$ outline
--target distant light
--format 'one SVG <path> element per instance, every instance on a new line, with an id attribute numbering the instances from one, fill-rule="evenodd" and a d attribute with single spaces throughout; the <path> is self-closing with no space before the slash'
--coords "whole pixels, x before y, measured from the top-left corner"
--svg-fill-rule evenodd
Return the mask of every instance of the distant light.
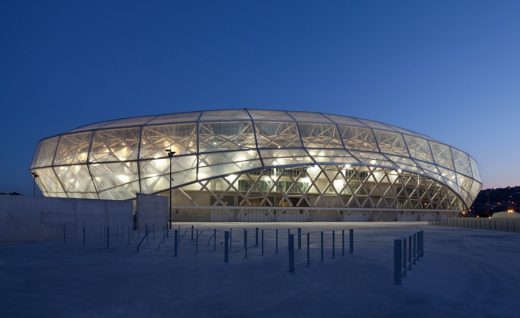
<path id="1" fill-rule="evenodd" d="M 513 208 L 509 208 L 505 211 L 508 213 L 514 213 L 515 212 Z"/>
<path id="2" fill-rule="evenodd" d="M 376 165 L 376 160 L 372 159 L 370 162 L 370 164 L 374 165 L 375 163 Z"/>
<path id="3" fill-rule="evenodd" d="M 402 173 L 402 169 L 399 168 L 397 171 L 398 173 Z"/>

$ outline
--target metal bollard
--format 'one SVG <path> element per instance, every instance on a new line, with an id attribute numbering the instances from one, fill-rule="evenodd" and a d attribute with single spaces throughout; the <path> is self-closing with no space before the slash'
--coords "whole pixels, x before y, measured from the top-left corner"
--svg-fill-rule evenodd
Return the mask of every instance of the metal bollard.
<path id="1" fill-rule="evenodd" d="M 218 230 L 214 229 L 214 242 L 213 251 L 216 252 L 216 245 L 217 235 L 217 231 Z"/>
<path id="2" fill-rule="evenodd" d="M 413 249 L 413 265 L 417 264 L 416 263 L 417 255 L 417 233 L 414 233 L 413 236 L 412 247 L 413 245 L 412 251 Z"/>
<path id="3" fill-rule="evenodd" d="M 402 263 L 401 265 L 402 255 L 402 244 L 401 240 L 397 239 L 395 240 L 394 241 L 394 284 L 399 285 L 401 284 L 401 280 L 402 278 L 401 273 Z"/>
<path id="4" fill-rule="evenodd" d="M 259 237 L 259 229 L 257 226 L 255 229 L 255 247 L 258 247 Z"/>
<path id="5" fill-rule="evenodd" d="M 351 229 L 349 231 L 349 253 L 351 253 L 351 255 L 354 251 L 354 231 L 355 230 Z"/>
<path id="6" fill-rule="evenodd" d="M 301 236 L 302 232 L 301 228 L 298 228 L 297 232 L 298 234 L 298 250 L 301 250 Z"/>
<path id="7" fill-rule="evenodd" d="M 293 234 L 289 234 L 288 238 L 289 260 L 289 272 L 294 272 L 294 236 Z"/>
<path id="8" fill-rule="evenodd" d="M 229 231 L 225 231 L 224 248 L 225 251 L 224 256 L 224 262 L 227 263 L 228 263 L 229 259 L 229 243 L 230 233 Z"/>
<path id="9" fill-rule="evenodd" d="M 322 230 L 321 235 L 321 262 L 323 262 L 324 256 L 324 234 Z"/>
<path id="10" fill-rule="evenodd" d="M 406 276 L 407 264 L 407 238 L 402 239 L 403 245 L 402 251 L 403 259 L 402 263 L 403 267 L 402 272 L 402 276 Z"/>
<path id="11" fill-rule="evenodd" d="M 423 231 L 419 231 L 418 236 L 418 246 L 419 256 L 421 259 L 424 255 L 424 233 Z"/>
<path id="12" fill-rule="evenodd" d="M 275 254 L 278 254 L 278 229 L 276 229 L 275 232 Z"/>
<path id="13" fill-rule="evenodd" d="M 311 266 L 310 265 L 310 233 L 307 233 L 307 247 L 306 245 L 307 249 L 307 267 Z"/>
<path id="14" fill-rule="evenodd" d="M 408 239 L 408 269 L 412 270 L 412 260 L 413 262 L 412 255 L 413 251 L 412 246 L 412 241 L 413 237 L 411 234 Z"/>
<path id="15" fill-rule="evenodd" d="M 196 229 L 195 238 L 195 255 L 199 254 L 198 253 L 198 245 L 199 231 L 200 230 Z"/>
<path id="16" fill-rule="evenodd" d="M 290 230 L 289 228 L 288 231 L 288 240 L 290 235 L 291 235 Z M 289 248 L 289 247 L 288 246 L 288 248 Z"/>
<path id="17" fill-rule="evenodd" d="M 191 240 L 193 243 L 194 235 L 194 227 L 195 226 L 191 225 Z"/>
<path id="18" fill-rule="evenodd" d="M 342 233 L 342 256 L 345 256 L 345 232 L 343 228 Z"/>
<path id="19" fill-rule="evenodd" d="M 179 242 L 178 237 L 178 230 L 176 230 L 178 229 L 174 230 L 174 257 L 177 257 L 178 255 L 178 246 Z"/>
<path id="20" fill-rule="evenodd" d="M 244 259 L 247 259 L 247 247 L 248 249 L 247 244 L 248 246 L 247 241 L 247 231 L 248 230 L 244 229 Z"/>
<path id="21" fill-rule="evenodd" d="M 232 247 L 232 230 L 230 227 L 229 234 L 229 248 L 231 251 Z"/>
<path id="22" fill-rule="evenodd" d="M 335 259 L 335 232 L 333 229 L 332 234 L 332 259 Z"/>
<path id="23" fill-rule="evenodd" d="M 264 256 L 264 231 L 262 228 L 261 233 L 261 256 Z"/>

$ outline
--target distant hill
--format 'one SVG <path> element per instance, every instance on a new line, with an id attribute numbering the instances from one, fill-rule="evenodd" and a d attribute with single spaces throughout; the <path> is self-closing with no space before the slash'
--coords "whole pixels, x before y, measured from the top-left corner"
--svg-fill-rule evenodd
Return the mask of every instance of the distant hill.
<path id="1" fill-rule="evenodd" d="M 512 207 L 515 211 L 519 211 L 520 201 L 520 186 L 513 187 L 499 188 L 481 190 L 472 206 L 469 214 L 483 216 L 489 216 L 495 212 L 504 211 Z"/>

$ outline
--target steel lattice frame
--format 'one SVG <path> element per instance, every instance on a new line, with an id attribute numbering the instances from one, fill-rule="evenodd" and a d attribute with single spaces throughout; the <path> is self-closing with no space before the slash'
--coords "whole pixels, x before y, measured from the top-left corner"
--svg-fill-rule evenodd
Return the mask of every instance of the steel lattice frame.
<path id="1" fill-rule="evenodd" d="M 39 142 L 30 170 L 38 175 L 36 181 L 45 196 L 103 199 L 131 199 L 138 193 L 161 193 L 169 189 L 169 160 L 164 150 L 171 147 L 177 154 L 173 159 L 172 176 L 176 189 L 188 198 L 193 191 L 210 193 L 211 202 L 202 204 L 191 198 L 192 205 L 221 205 L 225 204 L 275 206 L 364 207 L 375 208 L 464 210 L 470 206 L 481 188 L 481 181 L 476 161 L 466 153 L 424 135 L 379 122 L 350 117 L 318 113 L 240 109 L 183 113 L 123 119 L 84 126 L 70 132 L 44 139 Z M 251 191 L 263 183 L 262 178 L 269 178 L 273 186 L 269 191 L 259 192 Z M 290 192 L 305 183 L 308 191 Z M 238 198 L 232 203 L 222 201 L 231 194 Z M 219 191 L 213 190 L 220 183 L 227 184 L 227 188 Z M 251 189 L 239 188 L 246 180 Z M 317 175 L 309 175 L 312 170 L 320 171 Z M 300 175 L 287 176 L 298 170 Z M 333 185 L 345 184 L 340 190 Z M 254 196 L 261 196 L 262 200 L 253 200 Z M 260 177 L 251 181 L 252 176 Z M 279 187 L 281 181 L 285 188 Z"/>

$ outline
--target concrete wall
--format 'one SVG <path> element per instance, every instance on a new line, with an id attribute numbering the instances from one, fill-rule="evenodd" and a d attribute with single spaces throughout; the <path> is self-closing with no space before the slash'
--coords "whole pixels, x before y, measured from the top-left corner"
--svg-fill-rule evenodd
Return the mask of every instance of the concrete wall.
<path id="1" fill-rule="evenodd" d="M 132 226 L 133 220 L 133 210 L 132 201 L 95 200 L 34 197 L 0 195 L 0 242 L 16 242 L 57 239 L 62 239 L 64 228 L 67 236 L 76 238 L 84 225 L 88 233 L 97 232 L 104 226 L 110 226 L 115 228 Z"/>
<path id="2" fill-rule="evenodd" d="M 150 195 L 144 194 L 136 194 L 136 218 L 137 222 L 136 226 L 143 230 L 147 224 L 151 229 L 153 228 L 158 231 L 167 225 L 169 217 L 169 204 L 168 202 L 169 198 L 165 196 Z M 173 219 L 175 222 L 175 209 L 173 209 Z"/>

